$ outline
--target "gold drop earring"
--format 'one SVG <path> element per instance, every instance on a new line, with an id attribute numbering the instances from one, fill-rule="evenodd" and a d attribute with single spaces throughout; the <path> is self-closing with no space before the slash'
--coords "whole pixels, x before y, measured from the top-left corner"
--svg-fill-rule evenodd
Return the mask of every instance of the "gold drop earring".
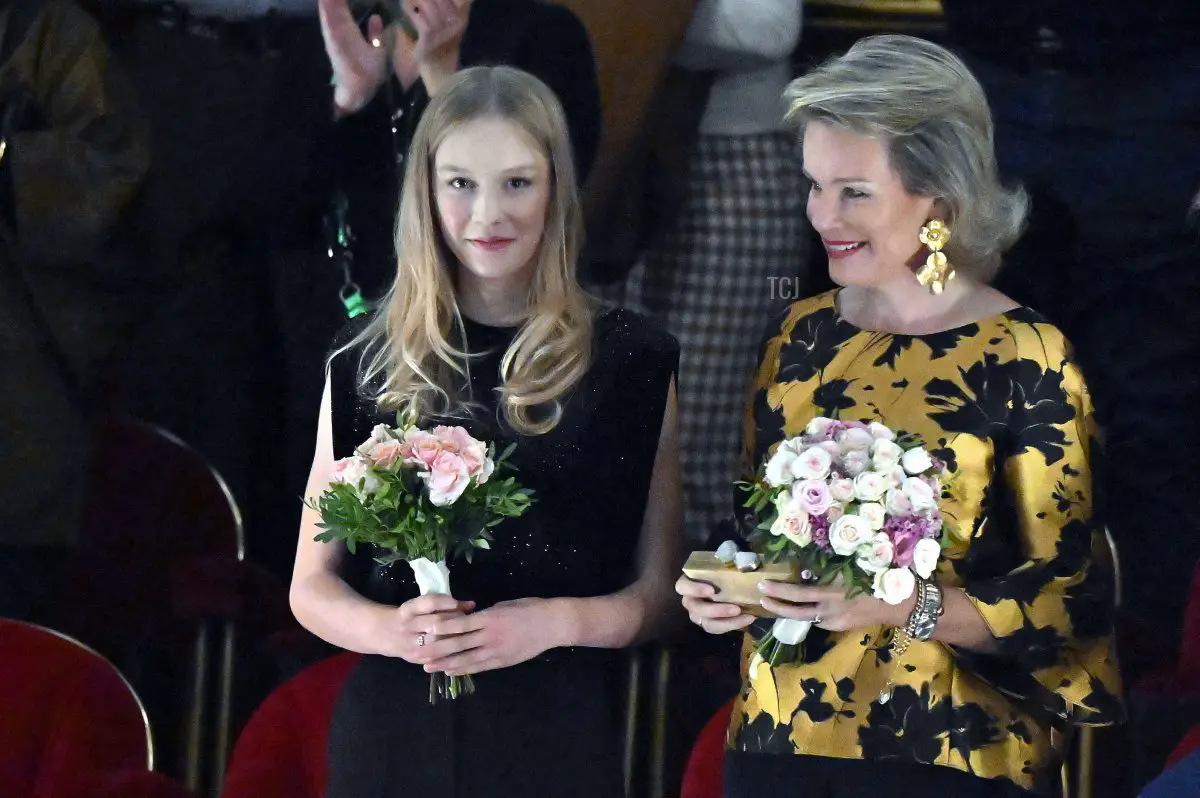
<path id="1" fill-rule="evenodd" d="M 928 247 L 931 252 L 925 263 L 916 272 L 917 281 L 928 288 L 933 295 L 940 295 L 948 283 L 955 278 L 956 273 L 945 254 L 941 251 L 951 238 L 951 231 L 945 223 L 938 219 L 933 219 L 920 229 L 919 241 Z"/>

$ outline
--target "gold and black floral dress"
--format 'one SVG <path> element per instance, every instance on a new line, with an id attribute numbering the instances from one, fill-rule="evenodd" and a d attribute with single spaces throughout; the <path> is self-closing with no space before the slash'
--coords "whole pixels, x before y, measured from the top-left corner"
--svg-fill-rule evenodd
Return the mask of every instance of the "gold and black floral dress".
<path id="1" fill-rule="evenodd" d="M 835 291 L 793 304 L 766 334 L 746 422 L 745 462 L 751 469 L 766 460 L 780 439 L 800 434 L 815 415 L 879 422 L 918 435 L 955 475 L 940 504 L 959 529 L 937 571 L 942 586 L 963 588 L 999 642 L 999 654 L 981 655 L 935 641 L 915 643 L 898 659 L 890 649 L 894 628 L 868 627 L 836 634 L 815 628 L 807 641 L 804 662 L 748 670 L 753 648 L 748 634 L 742 658 L 743 688 L 735 707 L 728 740 L 731 751 L 940 765 L 1033 791 L 1045 791 L 1056 773 L 1066 729 L 1073 724 L 1107 725 L 1123 719 L 1118 670 L 1111 635 L 1114 579 L 1103 531 L 1093 516 L 1089 454 L 1095 432 L 1088 390 L 1060 331 L 1024 307 L 930 336 L 864 332 L 838 316 Z M 891 700 L 879 699 L 891 679 Z"/>

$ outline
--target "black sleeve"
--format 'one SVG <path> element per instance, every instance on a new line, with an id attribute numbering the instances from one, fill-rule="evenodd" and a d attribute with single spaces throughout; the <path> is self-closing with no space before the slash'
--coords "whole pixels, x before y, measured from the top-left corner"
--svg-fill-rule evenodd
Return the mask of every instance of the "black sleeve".
<path id="1" fill-rule="evenodd" d="M 563 106 L 570 131 L 579 183 L 583 183 L 589 174 L 595 159 L 601 135 L 602 117 L 597 69 L 591 42 L 585 27 L 571 11 L 561 6 L 534 4 L 536 17 L 526 29 L 521 45 L 514 54 L 512 65 L 534 75 L 543 81 L 555 92 Z"/>

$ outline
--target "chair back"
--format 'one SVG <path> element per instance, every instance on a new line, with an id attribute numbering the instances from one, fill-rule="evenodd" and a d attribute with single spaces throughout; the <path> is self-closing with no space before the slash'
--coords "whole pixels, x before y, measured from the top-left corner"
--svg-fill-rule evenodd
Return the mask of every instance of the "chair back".
<path id="1" fill-rule="evenodd" d="M 0 618 L 0 725 L 0 782 L 6 795 L 33 797 L 76 794 L 69 785 L 77 784 L 80 774 L 94 773 L 98 779 L 117 773 L 145 772 L 153 768 L 154 755 L 147 715 L 136 693 L 117 668 L 95 651 L 67 635 L 41 626 Z"/>
<path id="2" fill-rule="evenodd" d="M 256 710 L 240 734 L 225 776 L 222 798 L 322 798 L 326 786 L 328 774 L 326 749 L 329 727 L 335 703 L 345 681 L 362 656 L 355 653 L 346 652 L 321 661 L 307 668 L 274 690 Z"/>
<path id="3" fill-rule="evenodd" d="M 686 765 L 680 794 L 681 798 L 720 798 L 723 794 L 723 761 L 726 736 L 734 703 L 732 699 L 714 713 L 702 729 L 693 745 Z"/>

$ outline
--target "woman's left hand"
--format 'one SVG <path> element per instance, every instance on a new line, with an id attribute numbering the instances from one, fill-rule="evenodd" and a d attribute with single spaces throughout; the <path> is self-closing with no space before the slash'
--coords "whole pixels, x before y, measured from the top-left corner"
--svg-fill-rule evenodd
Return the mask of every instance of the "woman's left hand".
<path id="1" fill-rule="evenodd" d="M 509 667 L 531 659 L 552 648 L 562 645 L 567 622 L 562 609 L 562 603 L 546 599 L 526 598 L 499 603 L 485 610 L 470 614 L 460 621 L 464 624 L 463 634 L 470 636 L 473 646 L 468 650 L 427 663 L 424 670 L 431 673 L 441 671 L 453 676 L 458 676 Z"/>
<path id="2" fill-rule="evenodd" d="M 772 581 L 764 581 L 758 586 L 763 596 L 761 603 L 763 608 L 782 618 L 809 621 L 823 629 L 839 632 L 851 629 L 877 625 L 902 626 L 908 616 L 905 603 L 894 607 L 866 592 L 847 599 L 845 587 L 839 585 L 809 586 Z"/>

